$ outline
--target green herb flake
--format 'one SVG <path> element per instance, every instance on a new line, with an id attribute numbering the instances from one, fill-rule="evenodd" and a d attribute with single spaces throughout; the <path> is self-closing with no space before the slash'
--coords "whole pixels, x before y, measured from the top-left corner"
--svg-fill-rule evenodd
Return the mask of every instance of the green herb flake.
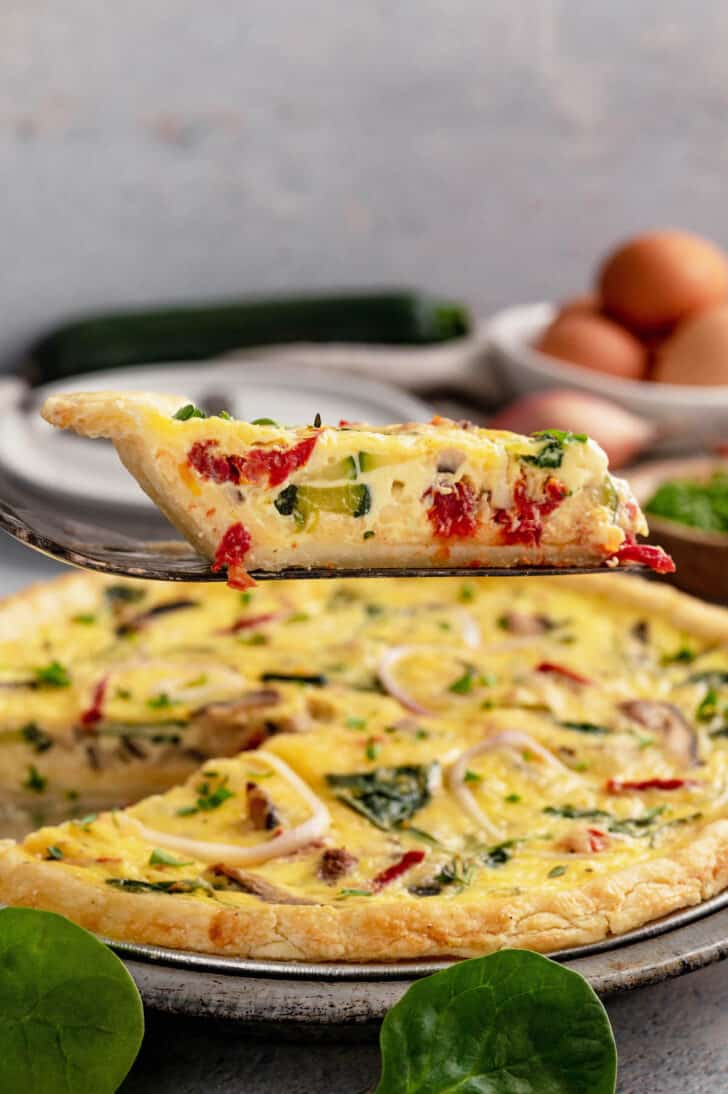
<path id="1" fill-rule="evenodd" d="M 162 692 L 147 700 L 147 706 L 151 709 L 166 709 L 172 706 L 173 702 L 170 698 L 167 693 Z"/>
<path id="2" fill-rule="evenodd" d="M 519 842 L 515 839 L 511 839 L 486 849 L 481 856 L 483 863 L 490 868 L 496 868 L 506 864 L 512 857 L 512 852 Z"/>
<path id="3" fill-rule="evenodd" d="M 173 419 L 181 421 L 186 421 L 194 418 L 205 419 L 207 416 L 204 411 L 194 405 L 195 404 L 190 403 L 179 408 L 172 416 Z"/>
<path id="4" fill-rule="evenodd" d="M 482 781 L 482 776 L 473 771 L 468 769 L 465 773 L 463 779 L 464 783 L 478 783 Z"/>
<path id="5" fill-rule="evenodd" d="M 474 601 L 476 594 L 476 589 L 474 585 L 470 583 L 465 583 L 459 588 L 458 597 L 459 601 L 463 603 L 468 603 Z"/>
<path id="6" fill-rule="evenodd" d="M 124 701 L 129 701 L 132 697 L 132 692 L 129 690 L 121 687 L 117 687 L 114 694 L 114 698 Z"/>
<path id="7" fill-rule="evenodd" d="M 70 686 L 71 682 L 70 676 L 66 668 L 57 660 L 53 660 L 48 665 L 35 669 L 35 678 L 38 684 L 43 687 L 62 688 Z"/>
<path id="8" fill-rule="evenodd" d="M 49 845 L 46 849 L 46 859 L 59 861 L 63 859 L 63 852 L 57 845 Z"/>
<path id="9" fill-rule="evenodd" d="M 153 866 L 157 865 L 161 865 L 177 867 L 186 866 L 192 864 L 191 860 L 181 860 L 163 849 L 155 848 L 150 855 L 149 860 L 149 865 Z"/>
<path id="10" fill-rule="evenodd" d="M 718 711 L 718 695 L 715 687 L 709 687 L 704 697 L 697 707 L 695 714 L 696 720 L 703 723 L 712 721 Z"/>
<path id="11" fill-rule="evenodd" d="M 223 420 L 228 421 L 232 421 L 233 417 L 228 411 L 223 409 L 218 412 L 215 416 Z"/>
<path id="12" fill-rule="evenodd" d="M 350 897 L 354 896 L 367 897 L 374 895 L 373 891 L 369 890 L 353 888 L 342 888 L 337 892 L 337 897 L 342 898 Z"/>
<path id="13" fill-rule="evenodd" d="M 374 738 L 370 738 L 366 744 L 365 753 L 366 757 L 369 761 L 373 762 L 379 757 L 380 747 Z"/>
<path id="14" fill-rule="evenodd" d="M 84 613 L 80 613 L 73 616 L 71 622 L 78 624 L 90 625 L 95 623 L 97 618 L 94 614 Z"/>
<path id="15" fill-rule="evenodd" d="M 28 775 L 22 784 L 23 788 L 35 793 L 43 793 L 47 787 L 48 781 L 47 777 L 40 774 L 34 765 L 28 765 Z"/>
<path id="16" fill-rule="evenodd" d="M 296 612 L 289 616 L 286 621 L 288 623 L 300 623 L 310 621 L 311 615 L 307 612 L 299 611 L 301 612 Z"/>
<path id="17" fill-rule="evenodd" d="M 226 801 L 236 795 L 226 786 L 227 776 L 223 777 L 217 787 L 212 787 L 209 779 L 215 777 L 214 773 L 204 773 L 209 777 L 196 788 L 198 796 L 195 805 L 183 807 L 176 811 L 178 816 L 190 816 L 201 812 L 207 812 L 217 809 Z"/>
<path id="18" fill-rule="evenodd" d="M 40 754 L 51 749 L 55 743 L 53 738 L 47 733 L 38 727 L 36 723 L 30 722 L 20 728 L 20 734 L 23 741 L 31 746 L 36 753 Z"/>
<path id="19" fill-rule="evenodd" d="M 280 427 L 278 422 L 271 418 L 265 417 L 254 419 L 250 424 L 258 426 L 272 426 L 277 428 L 281 428 Z"/>
<path id="20" fill-rule="evenodd" d="M 204 673 L 199 675 L 191 680 L 187 682 L 186 687 L 191 688 L 195 688 L 203 686 L 208 683 L 208 675 Z"/>
<path id="21" fill-rule="evenodd" d="M 376 532 L 372 530 L 368 530 L 363 533 L 363 540 L 368 540 L 375 537 Z"/>
<path id="22" fill-rule="evenodd" d="M 346 719 L 345 724 L 347 728 L 359 730 L 362 730 L 366 728 L 367 723 L 366 719 L 351 716 Z"/>
<path id="23" fill-rule="evenodd" d="M 471 692 L 476 681 L 477 674 L 475 670 L 472 666 L 468 666 L 461 676 L 459 677 L 448 686 L 448 691 L 455 694 L 467 694 Z"/>
<path id="24" fill-rule="evenodd" d="M 662 665 L 679 664 L 690 664 L 696 659 L 697 653 L 690 647 L 683 645 L 671 654 L 666 654 L 662 656 L 661 661 Z"/>
<path id="25" fill-rule="evenodd" d="M 520 795 L 516 793 L 510 793 L 504 797 L 504 802 L 511 804 L 519 803 L 522 799 Z"/>
<path id="26" fill-rule="evenodd" d="M 548 873 L 547 878 L 557 878 L 563 876 L 567 870 L 567 866 L 563 865 L 557 865 L 552 868 Z"/>
<path id="27" fill-rule="evenodd" d="M 510 1094 L 514 1091 L 613 1094 L 616 1086 L 617 1054 L 606 1011 L 587 981 L 576 972 L 533 952 L 508 949 L 480 958 L 458 962 L 443 971 L 415 982 L 385 1017 L 380 1034 L 382 1073 L 375 1094 L 430 1094 L 437 1091 L 481 1091 L 490 1094 Z"/>
<path id="28" fill-rule="evenodd" d="M 74 822 L 77 824 L 84 830 L 88 831 L 97 818 L 97 813 L 90 813 Z"/>

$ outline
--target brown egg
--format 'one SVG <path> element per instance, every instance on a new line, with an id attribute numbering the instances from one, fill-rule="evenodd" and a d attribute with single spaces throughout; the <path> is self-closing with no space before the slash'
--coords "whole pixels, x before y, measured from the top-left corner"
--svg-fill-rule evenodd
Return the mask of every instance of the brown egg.
<path id="1" fill-rule="evenodd" d="M 559 317 L 569 314 L 597 314 L 600 310 L 600 302 L 599 297 L 595 294 L 584 294 L 582 295 L 570 298 L 560 304 L 558 312 Z"/>
<path id="2" fill-rule="evenodd" d="M 728 297 L 728 260 L 723 252 L 710 242 L 689 233 L 672 230 L 650 232 L 625 243 L 607 257 L 598 274 L 597 281 L 605 312 L 636 331 L 647 332 L 671 326 L 694 313 L 722 302 Z"/>
<path id="3" fill-rule="evenodd" d="M 685 321 L 659 348 L 653 375 L 654 380 L 665 383 L 696 385 L 715 385 L 728 384 L 728 303 L 703 312 Z"/>
<path id="4" fill-rule="evenodd" d="M 643 377 L 647 366 L 647 355 L 644 346 L 628 331 L 608 319 L 595 315 L 571 312 L 557 317 L 538 340 L 534 347 L 542 352 L 565 361 L 620 378 L 639 379 Z"/>

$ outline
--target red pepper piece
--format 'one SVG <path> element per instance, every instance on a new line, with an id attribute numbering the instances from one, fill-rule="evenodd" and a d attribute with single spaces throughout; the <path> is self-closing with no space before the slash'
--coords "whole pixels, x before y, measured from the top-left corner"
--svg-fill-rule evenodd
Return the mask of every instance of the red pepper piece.
<path id="1" fill-rule="evenodd" d="M 244 463 L 244 458 L 239 456 L 229 456 L 217 451 L 218 446 L 215 440 L 194 442 L 188 453 L 187 461 L 198 473 L 201 477 L 219 483 L 228 482 L 239 483 Z"/>
<path id="2" fill-rule="evenodd" d="M 584 676 L 569 668 L 553 662 L 543 661 L 536 666 L 536 671 L 541 673 L 557 675 L 580 685 L 588 685 L 592 683 L 592 680 Z"/>
<path id="3" fill-rule="evenodd" d="M 239 619 L 229 627 L 216 632 L 219 634 L 235 634 L 248 629 L 256 628 L 270 622 L 278 617 L 279 613 L 268 613 L 244 618 Z"/>
<path id="4" fill-rule="evenodd" d="M 458 538 L 469 538 L 475 534 L 478 524 L 476 512 L 477 508 L 477 498 L 471 485 L 465 478 L 444 489 L 434 489 L 430 487 L 422 497 L 431 499 L 431 504 L 427 511 L 427 517 L 431 524 L 434 536 L 441 539 Z"/>
<path id="5" fill-rule="evenodd" d="M 597 853 L 607 849 L 610 843 L 609 835 L 601 829 L 595 828 L 587 828 L 588 835 L 589 847 L 591 852 Z"/>
<path id="6" fill-rule="evenodd" d="M 696 781 L 679 778 L 652 778 L 647 780 L 633 781 L 614 779 L 609 779 L 606 784 L 607 791 L 614 794 L 633 791 L 654 790 L 670 791 L 699 785 Z"/>
<path id="7" fill-rule="evenodd" d="M 514 487 L 514 500 L 512 509 L 496 509 L 493 520 L 503 527 L 503 540 L 509 544 L 521 544 L 529 546 L 539 546 L 543 530 L 543 518 L 555 510 L 569 493 L 567 487 L 556 478 L 550 477 L 544 485 L 544 500 L 538 501 L 528 496 L 525 478 L 519 479 Z"/>
<path id="8" fill-rule="evenodd" d="M 268 487 L 278 486 L 296 470 L 305 465 L 312 453 L 318 438 L 317 434 L 289 448 L 253 448 L 244 456 L 219 453 L 217 441 L 213 440 L 195 442 L 188 451 L 187 461 L 201 477 L 218 483 L 229 482 L 238 484 L 242 479 L 253 482 L 268 479 Z"/>
<path id="9" fill-rule="evenodd" d="M 399 861 L 385 869 L 375 876 L 372 882 L 372 891 L 377 892 L 416 865 L 422 862 L 425 857 L 425 852 L 421 850 L 412 850 L 406 852 Z"/>
<path id="10" fill-rule="evenodd" d="M 633 534 L 629 533 L 624 543 L 612 557 L 621 562 L 634 562 L 641 563 L 657 573 L 663 574 L 675 572 L 675 564 L 671 557 L 660 547 L 647 544 L 637 543 Z"/>
<path id="11" fill-rule="evenodd" d="M 102 720 L 103 714 L 102 710 L 109 679 L 108 674 L 99 680 L 95 686 L 92 696 L 91 705 L 81 714 L 80 721 L 83 726 L 88 727 L 92 727 Z"/>
<path id="12" fill-rule="evenodd" d="M 269 487 L 274 487 L 281 484 L 295 471 L 307 463 L 318 440 L 318 433 L 289 448 L 252 448 L 243 459 L 242 475 L 249 481 L 258 481 L 267 477 Z"/>
<path id="13" fill-rule="evenodd" d="M 241 589 L 248 588 L 255 584 L 247 573 L 243 564 L 244 557 L 251 545 L 252 541 L 250 534 L 240 522 L 230 526 L 224 534 L 217 549 L 213 563 L 211 568 L 213 572 L 218 572 L 226 566 L 228 573 L 228 585 L 234 588 Z"/>

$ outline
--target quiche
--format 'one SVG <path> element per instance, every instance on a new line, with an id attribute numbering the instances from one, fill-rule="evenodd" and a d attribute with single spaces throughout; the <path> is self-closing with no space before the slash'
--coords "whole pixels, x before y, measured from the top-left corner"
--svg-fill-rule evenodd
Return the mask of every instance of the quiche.
<path id="1" fill-rule="evenodd" d="M 698 904 L 728 885 L 728 612 L 631 575 L 520 578 L 275 582 L 241 594 L 220 585 L 185 587 L 192 603 L 174 608 L 169 587 L 76 576 L 20 595 L 2 609 L 2 663 L 10 686 L 3 693 L 3 777 L 37 784 L 24 792 L 39 801 L 70 774 L 62 750 L 101 744 L 115 725 L 146 750 L 155 731 L 193 738 L 198 760 L 176 753 L 127 755 L 148 795 L 124 808 L 88 812 L 77 803 L 76 818 L 48 825 L 0 849 L 0 902 L 52 909 L 107 937 L 212 953 L 282 960 L 354 961 L 477 955 L 508 945 L 548 952 L 616 935 L 680 907 Z M 212 756 L 219 741 L 201 713 L 240 702 L 231 680 L 236 674 L 246 695 L 270 691 L 271 709 L 239 752 Z M 88 792 L 105 773 L 89 766 L 82 776 Z M 33 732 L 22 732 L 22 717 L 33 717 Z M 121 777 L 119 805 L 131 795 Z"/>
<path id="2" fill-rule="evenodd" d="M 52 396 L 41 410 L 47 421 L 86 436 L 111 438 L 123 463 L 176 528 L 239 589 L 250 585 L 249 569 L 273 572 L 289 567 L 324 568 L 575 566 L 645 562 L 664 572 L 675 568 L 660 549 L 636 544 L 635 535 L 647 533 L 647 525 L 626 483 L 609 475 L 606 454 L 585 435 L 552 430 L 528 437 L 435 418 L 431 424 L 412 423 L 381 428 L 342 422 L 336 427 L 283 428 L 268 418 L 251 424 L 220 416 L 210 418 L 175 396 L 95 392 Z"/>

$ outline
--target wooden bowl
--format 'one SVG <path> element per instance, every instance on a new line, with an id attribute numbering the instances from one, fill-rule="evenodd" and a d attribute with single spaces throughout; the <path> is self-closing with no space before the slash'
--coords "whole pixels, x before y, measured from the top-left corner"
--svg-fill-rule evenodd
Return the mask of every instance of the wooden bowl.
<path id="1" fill-rule="evenodd" d="M 728 603 L 728 533 L 705 531 L 662 517 L 646 514 L 650 528 L 649 542 L 660 545 L 674 558 L 676 573 L 666 576 L 669 581 L 692 595 L 722 603 Z M 626 474 L 639 504 L 644 507 L 663 482 L 678 479 L 707 480 L 716 471 L 728 472 L 728 460 L 710 457 L 695 457 L 649 462 Z"/>

